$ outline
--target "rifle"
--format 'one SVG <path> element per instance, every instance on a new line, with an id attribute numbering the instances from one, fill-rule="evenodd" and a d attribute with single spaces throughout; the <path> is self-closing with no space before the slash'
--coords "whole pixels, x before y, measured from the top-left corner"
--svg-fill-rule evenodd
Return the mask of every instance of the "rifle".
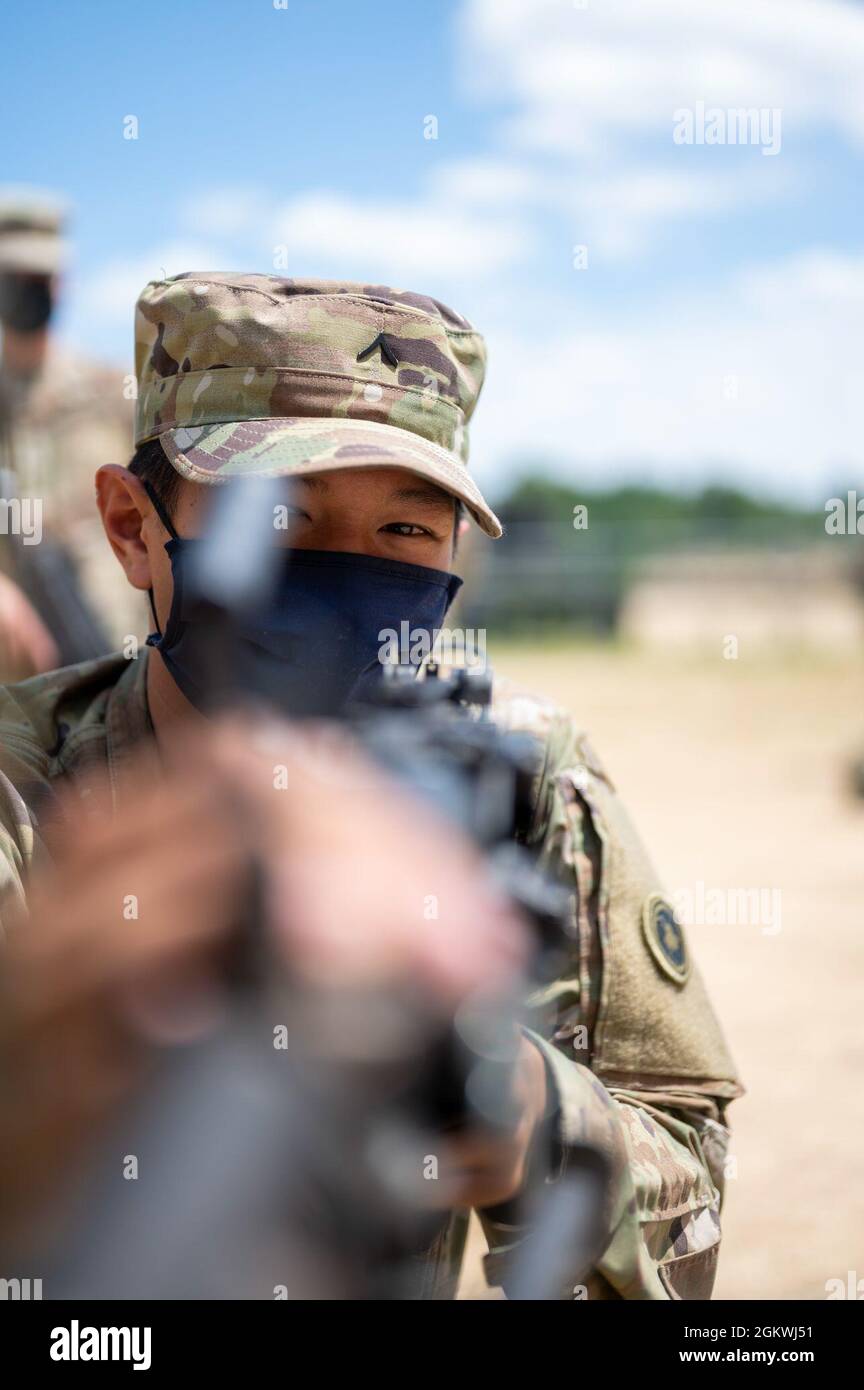
<path id="1" fill-rule="evenodd" d="M 556 975 L 566 937 L 567 891 L 541 871 L 528 845 L 537 750 L 530 739 L 500 731 L 489 717 L 490 678 L 466 671 L 449 676 L 395 669 L 345 718 L 370 757 L 476 841 L 494 873 L 533 924 L 536 941 L 531 972 L 506 998 L 468 1000 L 456 1019 L 443 1021 L 419 997 L 342 993 L 337 1009 L 295 985 L 271 948 L 263 905 L 262 866 L 252 866 L 248 912 L 235 931 L 233 1007 L 218 1033 L 204 1042 L 165 1050 L 150 1081 L 118 1120 L 113 1136 L 96 1145 L 71 1230 L 48 1264 L 40 1256 L 47 1296 L 63 1298 L 271 1298 L 278 1287 L 289 1298 L 415 1298 L 423 1293 L 422 1255 L 440 1234 L 444 1217 L 423 1211 L 423 1171 L 441 1131 L 465 1126 L 508 1127 L 512 1121 L 511 1081 L 524 996 L 537 981 Z M 212 709 L 280 706 L 280 690 L 259 681 L 238 650 L 235 631 L 267 591 L 278 556 L 259 543 L 272 515 L 272 489 L 252 483 L 222 489 L 185 593 L 206 650 Z M 532 1231 L 512 1272 L 511 1297 L 557 1297 L 574 1264 L 586 1271 L 602 1249 L 608 1170 L 602 1155 L 587 1146 L 569 1152 L 568 1174 L 553 1189 L 533 1194 Z M 123 1180 L 118 1154 L 135 1155 L 142 1166 L 138 1181 Z M 291 1046 L 280 1053 L 272 1046 L 273 1025 L 285 1025 Z"/>

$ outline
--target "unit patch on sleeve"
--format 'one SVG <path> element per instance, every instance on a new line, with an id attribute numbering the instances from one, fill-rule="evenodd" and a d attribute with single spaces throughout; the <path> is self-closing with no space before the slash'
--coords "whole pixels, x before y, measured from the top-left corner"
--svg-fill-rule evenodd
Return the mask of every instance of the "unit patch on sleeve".
<path id="1" fill-rule="evenodd" d="M 676 983 L 683 986 L 690 974 L 690 960 L 682 928 L 671 905 L 659 894 L 652 894 L 644 901 L 642 909 L 642 929 L 648 948 L 662 972 Z"/>

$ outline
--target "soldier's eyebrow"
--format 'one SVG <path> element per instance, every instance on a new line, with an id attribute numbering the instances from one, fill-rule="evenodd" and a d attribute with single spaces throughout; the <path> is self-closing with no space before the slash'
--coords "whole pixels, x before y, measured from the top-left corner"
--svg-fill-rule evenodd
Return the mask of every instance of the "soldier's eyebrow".
<path id="1" fill-rule="evenodd" d="M 432 484 L 427 485 L 420 484 L 413 486 L 399 487 L 390 494 L 390 501 L 410 501 L 419 502 L 452 513 L 454 504 L 454 499 L 452 495 Z"/>
<path id="2" fill-rule="evenodd" d="M 424 483 L 418 479 L 415 484 L 396 487 L 388 496 L 388 502 L 417 502 L 452 514 L 455 499 L 452 494 L 432 483 Z M 314 491 L 324 492 L 330 489 L 325 475 L 314 474 L 308 475 L 301 475 L 294 476 L 291 482 L 302 484 Z"/>

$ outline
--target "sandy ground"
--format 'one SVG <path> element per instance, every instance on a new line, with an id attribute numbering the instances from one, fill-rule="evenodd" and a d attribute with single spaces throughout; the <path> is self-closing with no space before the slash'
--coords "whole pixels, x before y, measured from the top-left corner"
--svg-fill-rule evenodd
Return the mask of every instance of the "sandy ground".
<path id="1" fill-rule="evenodd" d="M 826 1297 L 826 1280 L 864 1274 L 864 806 L 851 798 L 844 784 L 848 757 L 858 744 L 864 751 L 863 657 L 854 650 L 832 660 L 803 654 L 732 660 L 681 655 L 670 659 L 610 647 L 502 647 L 494 654 L 495 668 L 562 702 L 590 733 L 672 893 L 693 887 L 780 889 L 781 929 L 776 934 L 757 926 L 694 926 L 689 936 L 749 1092 L 731 1108 L 737 1175 L 727 1186 L 724 1245 L 715 1297 L 753 1299 L 817 1299 Z M 462 1296 L 482 1297 L 475 1242 Z"/>

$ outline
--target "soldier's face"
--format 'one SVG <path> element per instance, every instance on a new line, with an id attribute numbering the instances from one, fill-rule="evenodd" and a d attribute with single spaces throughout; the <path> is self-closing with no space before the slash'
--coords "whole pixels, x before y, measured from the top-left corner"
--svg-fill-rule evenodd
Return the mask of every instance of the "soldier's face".
<path id="1" fill-rule="evenodd" d="M 284 502 L 288 528 L 277 533 L 286 545 L 309 549 L 342 551 L 392 559 L 448 571 L 453 561 L 455 508 L 453 495 L 405 469 L 383 468 L 341 469 L 285 481 Z M 173 514 L 174 525 L 181 536 L 196 536 L 203 530 L 214 489 L 184 480 Z"/>
<path id="2" fill-rule="evenodd" d="M 293 525 L 274 533 L 283 544 L 309 549 L 341 551 L 394 560 L 444 571 L 452 569 L 455 538 L 455 504 L 453 496 L 404 468 L 375 468 L 338 470 L 285 481 L 284 504 Z M 138 478 L 118 465 L 104 465 L 96 475 L 99 503 L 106 534 L 132 586 L 152 593 L 161 625 L 167 620 L 174 594 L 171 562 L 165 548 L 167 533 Z M 191 538 L 202 534 L 217 489 L 183 480 L 171 512 L 178 536 Z"/>

